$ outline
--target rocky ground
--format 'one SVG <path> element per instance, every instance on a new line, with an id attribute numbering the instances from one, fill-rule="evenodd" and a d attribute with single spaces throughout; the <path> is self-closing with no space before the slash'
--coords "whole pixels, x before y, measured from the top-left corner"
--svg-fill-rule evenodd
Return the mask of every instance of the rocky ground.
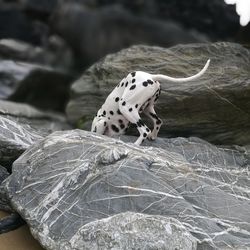
<path id="1" fill-rule="evenodd" d="M 0 220 L 0 233 L 5 233 L 27 223 L 33 235 L 46 250 L 100 249 L 155 249 L 170 250 L 250 249 L 250 179 L 249 175 L 250 157 L 250 56 L 248 38 L 238 24 L 238 18 L 232 6 L 228 6 L 219 1 L 201 1 L 195 5 L 194 1 L 151 1 L 122 1 L 76 0 L 72 1 L 62 0 L 38 1 L 30 0 L 0 1 L 0 204 L 0 209 L 11 213 L 8 217 Z M 136 139 L 136 130 L 131 126 L 127 135 L 115 139 L 89 132 L 91 121 L 109 93 L 130 71 L 140 70 L 180 77 L 192 76 L 203 67 L 209 57 L 211 62 L 207 72 L 198 80 L 182 84 L 162 83 L 162 92 L 155 110 L 164 122 L 156 142 L 146 141 L 139 147 L 132 144 Z M 206 10 L 207 17 L 201 20 L 200 15 Z M 13 19 L 10 25 L 3 25 Z M 216 24 L 219 15 L 220 23 Z"/>

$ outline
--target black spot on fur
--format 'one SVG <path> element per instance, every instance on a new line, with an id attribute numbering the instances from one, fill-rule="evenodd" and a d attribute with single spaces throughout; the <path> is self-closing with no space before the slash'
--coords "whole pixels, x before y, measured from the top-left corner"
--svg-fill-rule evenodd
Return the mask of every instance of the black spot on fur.
<path id="1" fill-rule="evenodd" d="M 95 125 L 93 132 L 96 132 L 97 130 L 97 129 Z"/>
<path id="2" fill-rule="evenodd" d="M 128 82 L 126 82 L 125 87 L 129 86 L 128 85 Z"/>
<path id="3" fill-rule="evenodd" d="M 122 114 L 118 108 L 117 113 L 117 114 L 122 115 Z"/>
<path id="4" fill-rule="evenodd" d="M 111 113 L 109 114 L 114 115 L 114 112 L 112 111 L 109 112 Z"/>
<path id="5" fill-rule="evenodd" d="M 151 86 L 154 82 L 153 81 L 149 79 L 148 81 L 147 79 L 148 84 L 151 84 Z"/>
<path id="6" fill-rule="evenodd" d="M 119 97 L 116 97 L 115 100 L 115 102 L 118 102 L 119 101 Z"/>
<path id="7" fill-rule="evenodd" d="M 122 82 L 121 87 L 125 86 L 124 85 L 124 82 Z"/>
<path id="8" fill-rule="evenodd" d="M 130 90 L 132 90 L 136 88 L 136 85 L 132 85 L 130 88 Z"/>
<path id="9" fill-rule="evenodd" d="M 117 127 L 113 124 L 111 126 L 112 130 L 116 132 L 117 133 L 119 133 L 119 128 Z"/>
<path id="10" fill-rule="evenodd" d="M 133 109 L 131 108 L 129 108 L 129 110 L 131 113 Z"/>
<path id="11" fill-rule="evenodd" d="M 106 124 L 108 123 L 104 122 L 104 126 L 108 125 Z"/>
<path id="12" fill-rule="evenodd" d="M 156 127 L 157 130 L 159 130 L 159 127 Z"/>
<path id="13" fill-rule="evenodd" d="M 106 111 L 104 109 L 103 114 L 104 115 L 106 115 Z"/>
<path id="14" fill-rule="evenodd" d="M 147 137 L 147 133 L 143 133 L 143 137 Z"/>
<path id="15" fill-rule="evenodd" d="M 136 73 L 137 72 L 133 72 L 131 73 L 132 77 L 135 77 Z"/>
<path id="16" fill-rule="evenodd" d="M 122 106 L 125 106 L 126 104 L 125 100 L 122 104 Z"/>
<path id="17" fill-rule="evenodd" d="M 138 104 L 137 105 L 136 103 L 135 108 L 138 108 Z"/>
<path id="18" fill-rule="evenodd" d="M 123 123 L 123 120 L 119 119 L 118 121 L 119 123 Z"/>
<path id="19" fill-rule="evenodd" d="M 156 122 L 157 125 L 160 125 L 162 123 L 161 120 L 158 119 Z"/>
<path id="20" fill-rule="evenodd" d="M 149 128 L 146 128 L 146 131 L 149 132 L 150 132 Z"/>
<path id="21" fill-rule="evenodd" d="M 143 86 L 147 87 L 148 86 L 148 82 L 146 81 L 145 81 L 141 84 L 143 84 Z"/>
<path id="22" fill-rule="evenodd" d="M 110 117 L 107 118 L 110 120 Z"/>
<path id="23" fill-rule="evenodd" d="M 157 115 L 153 113 L 150 113 L 150 114 L 154 119 L 158 120 L 159 119 Z"/>
<path id="24" fill-rule="evenodd" d="M 134 83 L 136 80 L 137 79 L 132 79 L 132 83 Z"/>
<path id="25" fill-rule="evenodd" d="M 124 124 L 120 124 L 120 128 L 123 129 L 125 128 L 125 125 Z"/>

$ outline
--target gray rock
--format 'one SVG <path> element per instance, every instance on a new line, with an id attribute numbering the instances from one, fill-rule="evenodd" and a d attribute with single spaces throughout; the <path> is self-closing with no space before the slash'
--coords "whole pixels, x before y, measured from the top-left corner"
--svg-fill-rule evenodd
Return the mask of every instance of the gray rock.
<path id="1" fill-rule="evenodd" d="M 163 120 L 163 125 L 160 132 L 161 136 L 167 137 L 186 136 L 196 136 L 218 144 L 230 144 L 245 145 L 250 143 L 250 118 L 249 111 L 250 105 L 249 101 L 250 95 L 250 75 L 249 71 L 250 57 L 250 52 L 240 45 L 231 43 L 216 43 L 212 44 L 198 44 L 180 45 L 167 49 L 157 47 L 135 46 L 107 56 L 84 72 L 82 76 L 71 87 L 72 98 L 67 106 L 67 115 L 69 120 L 80 128 L 89 129 L 91 121 L 113 88 L 131 71 L 140 70 L 152 73 L 159 73 L 177 77 L 189 76 L 199 71 L 209 57 L 211 61 L 208 71 L 198 80 L 185 83 L 162 83 L 162 93 L 156 106 L 156 111 Z"/>
<path id="2" fill-rule="evenodd" d="M 145 249 L 170 250 L 177 249 L 196 250 L 197 245 L 197 241 L 183 226 L 178 220 L 156 215 L 147 215 L 138 213 L 126 212 L 103 219 L 91 222 L 82 227 L 70 241 L 69 244 L 65 244 L 65 249 L 83 249 L 87 250 L 110 249 L 116 250 Z"/>
<path id="3" fill-rule="evenodd" d="M 69 129 L 70 127 L 66 122 L 63 116 L 52 113 L 47 112 L 47 113 L 40 111 L 28 105 L 24 104 L 17 103 L 5 101 L 0 101 L 0 163 L 5 166 L 10 167 L 13 161 L 19 157 L 26 149 L 34 143 L 51 133 L 55 131 L 60 130 Z"/>
<path id="4" fill-rule="evenodd" d="M 28 149 L 14 162 L 12 175 L 4 183 L 6 192 L 14 207 L 28 223 L 33 234 L 46 249 L 82 249 L 90 245 L 100 249 L 113 249 L 107 244 L 121 245 L 128 240 L 128 233 L 132 234 L 137 227 L 141 229 L 137 235 L 131 236 L 131 242 L 140 247 L 134 249 L 142 249 L 145 244 L 151 244 L 149 249 L 168 249 L 163 242 L 161 225 L 167 221 L 175 219 L 174 224 L 179 225 L 184 229 L 177 233 L 173 233 L 172 244 L 179 238 L 194 248 L 197 241 L 197 249 L 245 249 L 250 248 L 250 209 L 249 192 L 250 188 L 249 171 L 250 154 L 248 148 L 240 147 L 233 149 L 214 146 L 202 140 L 194 138 L 159 139 L 155 142 L 151 142 L 147 147 L 138 147 L 133 144 L 79 130 L 61 132 L 55 132 Z M 153 220 L 158 220 L 160 215 L 163 219 L 157 223 L 149 223 L 150 228 L 146 227 L 148 215 Z M 127 221 L 134 221 L 129 230 L 122 226 Z M 132 218 L 144 217 L 142 224 L 137 224 Z M 156 237 L 150 240 L 153 230 L 157 231 Z M 146 232 L 140 245 L 140 235 Z"/>
<path id="5" fill-rule="evenodd" d="M 1 186 L 2 183 L 9 175 L 6 168 L 5 168 L 0 165 L 0 210 L 11 212 L 11 214 L 0 219 L 0 234 L 3 233 L 9 232 L 10 231 L 16 229 L 25 223 L 23 219 L 17 213 L 13 212 L 13 210 L 11 207 L 9 200 L 6 195 L 5 191 L 2 185 Z"/>
<path id="6" fill-rule="evenodd" d="M 46 47 L 34 46 L 30 44 L 25 42 L 12 39 L 0 39 L 0 58 L 7 60 L 13 60 L 38 64 L 42 65 L 46 65 L 57 69 L 58 70 L 64 70 L 64 73 L 68 71 L 72 68 L 73 64 L 73 58 L 71 50 L 67 47 L 64 41 L 60 38 L 56 36 L 50 36 L 48 40 Z"/>
<path id="7" fill-rule="evenodd" d="M 4 180 L 9 176 L 9 172 L 8 174 L 7 169 L 0 165 L 0 210 L 9 211 L 11 211 L 12 210 L 10 206 L 9 201 L 4 190 L 3 186 L 1 185 Z"/>
<path id="8" fill-rule="evenodd" d="M 52 68 L 48 66 L 42 66 L 38 64 L 12 60 L 6 59 L 0 59 L 0 98 L 20 102 L 24 102 L 43 109 L 50 110 L 63 111 L 68 100 L 69 94 L 69 87 L 73 77 L 67 73 Z"/>
<path id="9" fill-rule="evenodd" d="M 0 165 L 0 186 L 4 179 L 5 180 L 9 175 L 9 174 L 6 169 L 5 167 L 4 169 L 4 167 Z"/>
<path id="10" fill-rule="evenodd" d="M 8 101 L 0 100 L 0 117 L 4 117 L 19 123 L 20 124 L 28 125 L 39 132 L 41 135 L 45 136 L 55 131 L 62 130 L 66 130 L 72 128 L 67 122 L 65 117 L 59 113 L 53 112 L 45 112 L 35 108 L 27 104 L 12 102 Z"/>
<path id="11" fill-rule="evenodd" d="M 61 1 L 51 18 L 53 30 L 57 34 L 64 38 L 73 49 L 79 62 L 80 67 L 85 67 L 89 66 L 107 54 L 118 51 L 123 48 L 136 44 L 141 44 L 156 45 L 166 47 L 172 46 L 179 43 L 202 42 L 206 42 L 210 40 L 203 36 L 185 29 L 177 23 L 169 21 L 165 22 L 158 19 L 143 17 L 139 15 L 135 15 L 117 5 L 111 5 L 101 8 L 88 8 L 77 3 Z"/>

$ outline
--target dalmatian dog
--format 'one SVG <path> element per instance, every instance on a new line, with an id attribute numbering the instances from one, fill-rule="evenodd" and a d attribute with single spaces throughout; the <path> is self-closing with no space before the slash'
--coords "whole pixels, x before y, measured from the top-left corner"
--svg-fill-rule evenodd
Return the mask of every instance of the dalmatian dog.
<path id="1" fill-rule="evenodd" d="M 192 76 L 185 78 L 174 78 L 169 76 L 158 74 L 151 74 L 140 71 L 133 72 L 127 75 L 127 77 L 122 80 L 109 95 L 104 103 L 97 113 L 97 114 L 92 123 L 91 131 L 109 136 L 120 135 L 125 133 L 130 123 L 135 124 L 139 132 L 140 136 L 135 142 L 136 145 L 140 145 L 145 139 L 155 140 L 162 124 L 162 120 L 157 115 L 154 108 L 154 105 L 159 97 L 161 90 L 160 85 L 160 81 L 167 81 L 179 83 L 191 81 L 199 78 L 205 73 L 211 60 L 208 60 L 203 69 L 198 73 Z M 153 121 L 153 129 L 151 130 L 141 121 L 140 114 L 142 112 Z"/>

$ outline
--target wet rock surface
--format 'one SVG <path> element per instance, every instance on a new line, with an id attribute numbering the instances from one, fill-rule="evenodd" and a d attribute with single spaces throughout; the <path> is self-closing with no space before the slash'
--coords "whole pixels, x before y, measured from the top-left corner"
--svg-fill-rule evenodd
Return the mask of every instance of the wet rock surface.
<path id="1" fill-rule="evenodd" d="M 249 126 L 250 122 L 249 107 L 249 91 L 250 77 L 249 73 L 250 55 L 249 51 L 240 45 L 232 43 L 215 43 L 211 44 L 199 44 L 179 45 L 166 49 L 157 47 L 135 46 L 107 56 L 102 60 L 90 67 L 71 87 L 71 99 L 66 110 L 69 121 L 84 129 L 90 129 L 90 122 L 111 91 L 129 72 L 140 70 L 152 73 L 164 74 L 176 77 L 186 77 L 197 73 L 204 65 L 208 58 L 212 60 L 206 73 L 198 80 L 185 83 L 161 83 L 162 93 L 156 105 L 156 111 L 163 120 L 163 125 L 160 132 L 161 136 L 173 137 L 180 136 L 196 136 L 217 144 L 235 144 L 240 145 L 249 144 L 250 139 Z"/>
<path id="2" fill-rule="evenodd" d="M 5 189 L 13 206 L 28 223 L 34 236 L 48 249 L 80 249 L 84 246 L 94 246 L 94 250 L 103 247 L 103 249 L 117 249 L 125 243 L 134 244 L 142 248 L 146 245 L 154 248 L 165 249 L 164 242 L 172 231 L 171 243 L 184 242 L 189 247 L 183 248 L 179 245 L 179 249 L 247 249 L 250 245 L 249 161 L 249 152 L 247 147 L 239 147 L 232 149 L 212 145 L 200 139 L 192 138 L 159 139 L 155 142 L 150 142 L 147 147 L 139 147 L 114 139 L 80 130 L 72 130 L 63 132 L 56 132 L 41 140 L 26 151 L 13 163 L 13 173 L 4 183 Z M 156 229 L 155 238 L 150 237 Z M 144 236 L 140 242 L 141 232 Z M 160 234 L 165 231 L 164 237 Z M 137 231 L 138 226 L 141 231 Z"/>

